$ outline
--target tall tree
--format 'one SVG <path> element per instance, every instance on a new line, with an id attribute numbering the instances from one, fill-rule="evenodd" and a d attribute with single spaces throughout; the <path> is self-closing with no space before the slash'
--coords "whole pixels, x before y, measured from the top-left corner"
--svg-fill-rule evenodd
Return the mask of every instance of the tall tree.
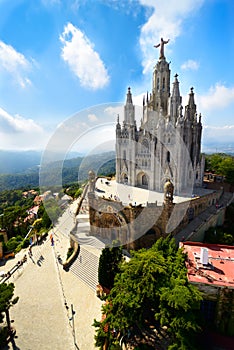
<path id="1" fill-rule="evenodd" d="M 197 313 L 199 309 L 201 297 L 200 293 L 197 288 L 190 284 L 187 279 L 187 271 L 185 265 L 185 255 L 180 248 L 178 251 L 174 240 L 168 238 L 158 240 L 150 250 L 142 249 L 136 252 L 132 252 L 132 259 L 128 262 L 122 262 L 120 272 L 116 276 L 114 285 L 108 298 L 108 302 L 103 308 L 103 312 L 105 319 L 101 322 L 95 321 L 94 326 L 97 327 L 96 342 L 97 347 L 102 345 L 100 343 L 104 338 L 110 345 L 116 342 L 115 332 L 119 337 L 126 336 L 131 329 L 131 337 L 139 336 L 144 337 L 145 332 L 151 333 L 151 326 L 160 332 L 163 326 L 167 328 L 167 335 L 170 335 L 171 343 L 171 349 L 177 348 L 180 349 L 192 349 L 192 345 L 189 340 L 195 332 L 199 329 Z M 151 346 L 156 344 L 151 343 Z"/>
<path id="2" fill-rule="evenodd" d="M 122 248 L 123 247 L 119 246 L 118 242 L 113 242 L 113 246 L 111 247 L 106 247 L 103 249 L 99 259 L 98 280 L 100 285 L 109 289 L 113 287 L 114 283 L 114 279 L 116 275 L 120 270 L 119 269 L 119 265 L 123 258 L 122 253 Z"/>
<path id="3" fill-rule="evenodd" d="M 4 317 L 4 313 L 5 313 L 8 330 L 8 332 L 12 340 L 13 340 L 13 336 L 11 330 L 11 325 L 10 320 L 9 309 L 18 302 L 19 297 L 17 297 L 13 298 L 14 294 L 14 289 L 15 287 L 13 283 L 8 283 L 10 284 L 5 283 L 1 283 L 3 284 L 0 284 L 0 321 L 2 324 Z"/>

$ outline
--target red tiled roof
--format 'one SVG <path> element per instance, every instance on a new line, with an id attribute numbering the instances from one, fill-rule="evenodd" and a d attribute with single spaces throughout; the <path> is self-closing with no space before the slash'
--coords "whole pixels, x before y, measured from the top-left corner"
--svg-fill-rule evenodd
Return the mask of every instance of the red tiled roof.
<path id="1" fill-rule="evenodd" d="M 201 243 L 197 242 L 181 242 L 179 247 L 183 247 L 185 253 L 187 253 L 187 258 L 186 265 L 188 272 L 188 278 L 189 282 L 195 283 L 206 284 L 210 284 L 216 286 L 225 286 L 230 288 L 234 288 L 234 246 Z M 208 265 L 203 265 L 200 260 L 201 252 L 202 248 L 206 248 L 208 251 Z"/>

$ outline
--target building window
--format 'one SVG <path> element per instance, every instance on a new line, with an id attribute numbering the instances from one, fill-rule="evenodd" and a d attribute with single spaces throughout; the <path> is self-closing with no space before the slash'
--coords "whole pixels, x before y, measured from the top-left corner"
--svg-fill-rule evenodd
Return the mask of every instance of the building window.
<path id="1" fill-rule="evenodd" d="M 142 185 L 144 186 L 148 186 L 148 180 L 146 175 L 144 174 L 142 177 Z"/>
<path id="2" fill-rule="evenodd" d="M 149 144 L 147 139 L 144 139 L 142 142 L 142 153 L 149 153 Z"/>
<path id="3" fill-rule="evenodd" d="M 159 78 L 157 78 L 157 89 L 159 92 Z"/>
<path id="4" fill-rule="evenodd" d="M 123 160 L 126 160 L 126 150 L 123 150 Z"/>
<path id="5" fill-rule="evenodd" d="M 167 162 L 170 163 L 170 153 L 171 152 L 167 151 Z"/>
<path id="6" fill-rule="evenodd" d="M 165 78 L 163 78 L 162 86 L 162 90 L 165 91 Z"/>
<path id="7" fill-rule="evenodd" d="M 212 324 L 214 319 L 215 319 L 215 314 L 217 302 L 216 301 L 204 300 L 201 303 L 201 311 L 203 315 L 206 322 L 210 324 Z"/>

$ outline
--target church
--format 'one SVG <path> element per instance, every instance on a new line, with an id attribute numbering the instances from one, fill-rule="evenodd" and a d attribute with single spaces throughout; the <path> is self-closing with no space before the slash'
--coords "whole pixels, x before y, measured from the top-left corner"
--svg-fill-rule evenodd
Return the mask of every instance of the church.
<path id="1" fill-rule="evenodd" d="M 118 118 L 116 126 L 116 174 L 115 179 L 98 178 L 92 170 L 89 174 L 89 185 L 87 191 L 89 214 L 88 231 L 90 236 L 110 241 L 118 241 L 128 250 L 150 247 L 159 237 L 165 237 L 170 233 L 175 237 L 177 244 L 182 238 L 201 242 L 204 237 L 204 232 L 211 226 L 224 221 L 226 198 L 221 187 L 219 191 L 213 191 L 202 188 L 205 158 L 201 154 L 201 141 L 202 131 L 201 114 L 197 113 L 193 88 L 190 91 L 187 105 L 183 108 L 178 78 L 176 74 L 170 91 L 170 65 L 167 61 L 164 54 L 164 46 L 169 42 L 161 39 L 160 48 L 159 58 L 153 70 L 152 91 L 143 98 L 140 126 L 136 126 L 139 116 L 137 107 L 133 103 L 131 89 L 128 88 L 122 124 Z M 215 203 L 222 203 L 222 209 L 216 209 Z"/>
<path id="2" fill-rule="evenodd" d="M 118 117 L 116 128 L 116 182 L 121 183 L 136 187 L 139 187 L 154 191 L 163 192 L 165 182 L 169 180 L 173 183 L 175 194 L 179 195 L 193 192 L 194 187 L 202 187 L 204 168 L 204 157 L 201 156 L 201 141 L 202 131 L 201 114 L 198 115 L 195 101 L 193 87 L 190 91 L 187 105 L 183 108 L 178 79 L 178 75 L 175 74 L 171 92 L 170 85 L 170 63 L 168 63 L 164 54 L 164 46 L 169 42 L 162 39 L 160 43 L 154 47 L 160 47 L 160 53 L 159 58 L 153 70 L 152 85 L 152 92 L 143 97 L 143 106 L 141 122 L 139 127 L 137 127 L 135 106 L 133 105 L 131 89 L 128 87 L 126 102 L 124 108 L 124 119 L 121 126 Z"/>

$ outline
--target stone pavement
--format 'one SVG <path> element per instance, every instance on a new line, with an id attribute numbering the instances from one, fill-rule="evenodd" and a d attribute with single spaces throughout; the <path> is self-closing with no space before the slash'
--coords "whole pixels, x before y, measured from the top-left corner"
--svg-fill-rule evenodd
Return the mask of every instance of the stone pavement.
<path id="1" fill-rule="evenodd" d="M 153 203 L 157 202 L 158 205 L 162 205 L 164 200 L 164 193 L 149 190 L 124 184 L 118 183 L 114 180 L 108 181 L 104 178 L 98 178 L 96 182 L 96 189 L 95 194 L 101 197 L 114 199 L 119 200 L 125 205 L 127 205 L 130 203 L 134 205 L 142 204 L 144 207 L 148 201 L 148 203 Z M 196 189 L 196 194 L 192 194 L 192 189 L 187 189 L 189 190 L 185 193 L 178 196 L 174 195 L 174 200 L 173 198 L 174 203 L 179 203 L 189 201 L 196 196 L 202 196 L 209 193 L 213 192 L 212 190 L 202 189 Z"/>
<path id="2" fill-rule="evenodd" d="M 11 308 L 10 313 L 11 318 L 14 322 L 13 325 L 16 329 L 15 349 L 26 350 L 71 350 L 75 349 L 86 350 L 94 350 L 94 339 L 95 329 L 91 326 L 95 317 L 98 321 L 101 317 L 101 306 L 102 302 L 96 297 L 95 292 L 79 279 L 70 271 L 66 272 L 58 261 L 58 257 L 65 259 L 69 245 L 69 239 L 64 232 L 65 226 L 70 228 L 72 225 L 72 215 L 68 215 L 75 207 L 74 202 L 67 212 L 60 218 L 58 226 L 53 230 L 55 246 L 51 246 L 49 237 L 43 244 L 32 247 L 32 259 L 28 257 L 27 262 L 7 281 L 15 283 L 15 296 L 19 296 L 19 300 L 17 304 Z M 13 259 L 8 261 L 4 266 L 0 266 L 0 271 L 8 272 L 17 261 L 21 259 L 28 250 L 23 250 Z M 72 307 L 75 312 L 73 320 L 71 313 Z M 14 349 L 10 343 L 6 349 Z"/>

